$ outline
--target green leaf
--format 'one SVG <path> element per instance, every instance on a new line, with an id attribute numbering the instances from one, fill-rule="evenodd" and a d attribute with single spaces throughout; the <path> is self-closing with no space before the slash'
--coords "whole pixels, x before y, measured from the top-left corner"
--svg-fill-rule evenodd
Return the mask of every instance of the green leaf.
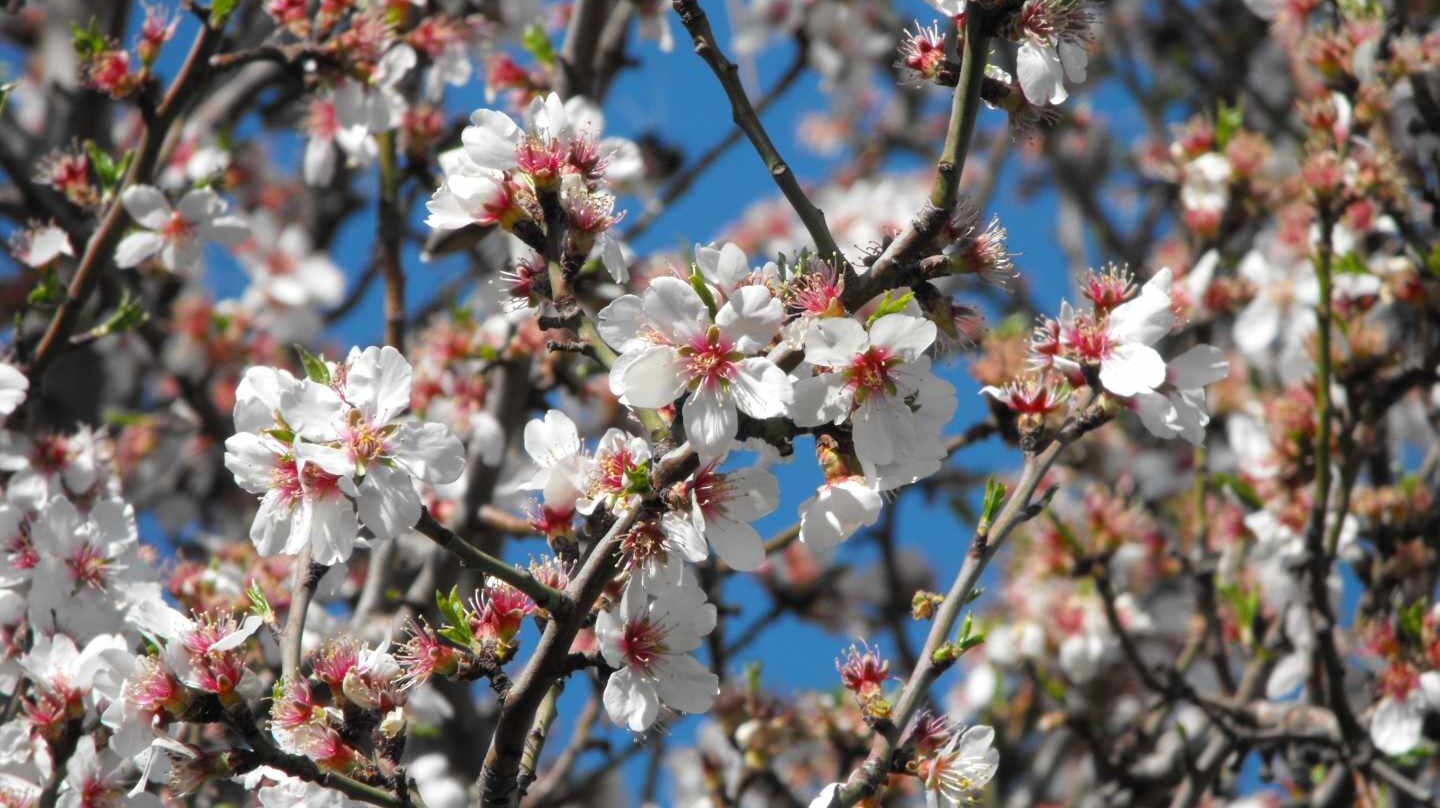
<path id="1" fill-rule="evenodd" d="M 1369 267 L 1353 250 L 1335 258 L 1332 265 L 1334 274 L 1363 275 L 1371 274 Z"/>
<path id="2" fill-rule="evenodd" d="M 96 336 L 104 336 L 129 330 L 147 321 L 149 316 L 141 301 L 132 297 L 129 289 L 124 289 L 120 300 L 115 310 L 108 319 L 95 329 Z"/>
<path id="3" fill-rule="evenodd" d="M 250 612 L 260 617 L 268 624 L 273 624 L 275 620 L 274 612 L 266 596 L 257 581 L 252 581 L 250 585 L 246 590 L 246 594 L 251 603 Z"/>
<path id="4" fill-rule="evenodd" d="M 328 386 L 331 382 L 331 376 L 329 368 L 323 358 L 310 353 L 307 349 L 298 343 L 293 346 L 301 362 L 307 377 L 311 380 Z"/>
<path id="5" fill-rule="evenodd" d="M 987 477 L 985 493 L 982 502 L 982 508 L 979 526 L 979 530 L 983 532 L 988 530 L 994 518 L 1004 501 L 1007 487 L 993 476 Z"/>
<path id="6" fill-rule="evenodd" d="M 27 303 L 32 306 L 43 307 L 56 306 L 66 298 L 66 289 L 54 271 L 46 268 L 37 284 L 27 293 Z"/>
<path id="7" fill-rule="evenodd" d="M 525 29 L 522 38 L 522 47 L 534 58 L 545 66 L 553 66 L 555 62 L 555 52 L 548 36 L 542 26 L 538 24 L 532 24 Z"/>
<path id="8" fill-rule="evenodd" d="M 1211 484 L 1228 490 L 1250 509 L 1259 509 L 1263 506 L 1263 502 L 1252 486 L 1234 475 L 1220 472 L 1216 472 L 1211 475 Z"/>
<path id="9" fill-rule="evenodd" d="M 237 0 L 212 0 L 210 12 L 209 26 L 214 30 L 221 30 L 235 10 L 238 4 Z"/>
<path id="10" fill-rule="evenodd" d="M 1243 123 L 1243 101 L 1238 102 L 1232 106 L 1222 100 L 1219 104 L 1216 115 L 1215 132 L 1215 139 L 1218 149 L 1223 150 L 1236 132 L 1240 130 Z"/>
<path id="11" fill-rule="evenodd" d="M 107 47 L 105 38 L 99 27 L 97 20 L 93 17 L 85 28 L 81 28 L 77 25 L 72 24 L 72 46 L 77 54 L 83 59 L 95 56 L 105 51 Z"/>
<path id="12" fill-rule="evenodd" d="M 101 149 L 91 140 L 86 140 L 83 145 L 90 163 L 95 171 L 103 189 L 108 190 L 114 187 L 120 176 L 120 172 L 113 159 L 109 154 Z"/>
<path id="13" fill-rule="evenodd" d="M 1073 556 L 1079 558 L 1083 553 L 1084 549 L 1080 541 L 1074 532 L 1067 524 L 1060 520 L 1053 510 L 1046 509 L 1046 515 L 1056 530 L 1061 540 Z"/>
<path id="14" fill-rule="evenodd" d="M 475 640 L 463 602 L 459 594 L 458 586 L 453 586 L 449 593 L 436 592 L 436 604 L 444 624 L 437 633 L 461 647 L 468 648 L 472 647 Z"/>
<path id="15" fill-rule="evenodd" d="M 1422 640 L 1423 636 L 1425 605 L 1424 601 L 1417 601 L 1408 607 L 1398 610 L 1399 625 L 1401 632 L 1408 635 L 1418 641 Z"/>
<path id="16" fill-rule="evenodd" d="M 716 316 L 718 305 L 711 292 L 703 276 L 693 263 L 689 281 L 690 285 L 705 304 L 710 314 L 712 319 Z"/>
<path id="17" fill-rule="evenodd" d="M 880 318 L 890 314 L 903 313 L 914 298 L 914 292 L 907 292 L 897 298 L 892 298 L 892 292 L 887 291 L 876 309 L 867 320 L 866 324 L 867 328 Z"/>
<path id="18" fill-rule="evenodd" d="M 1431 250 L 1426 259 L 1426 268 L 1434 276 L 1440 277 L 1440 244 L 1436 244 Z"/>

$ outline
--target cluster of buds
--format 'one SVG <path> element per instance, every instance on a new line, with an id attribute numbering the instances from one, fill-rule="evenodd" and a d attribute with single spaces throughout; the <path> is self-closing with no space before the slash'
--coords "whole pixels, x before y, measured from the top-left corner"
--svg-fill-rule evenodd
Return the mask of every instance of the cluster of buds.
<path id="1" fill-rule="evenodd" d="M 289 679 L 276 684 L 271 724 L 282 747 L 296 754 L 304 754 L 329 769 L 344 772 L 372 768 L 376 763 L 371 750 L 384 762 L 393 766 L 402 751 L 406 719 L 406 688 L 412 684 L 402 666 L 401 657 L 391 654 L 385 644 L 370 649 L 349 636 L 342 636 L 328 640 L 311 659 L 312 677 L 325 685 L 329 701 L 321 701 L 308 679 Z"/>

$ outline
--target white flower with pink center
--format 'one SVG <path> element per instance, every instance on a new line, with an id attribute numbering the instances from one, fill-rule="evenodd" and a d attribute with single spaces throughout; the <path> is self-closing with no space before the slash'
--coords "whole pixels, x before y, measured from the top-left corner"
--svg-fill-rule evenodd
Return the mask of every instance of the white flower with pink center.
<path id="1" fill-rule="evenodd" d="M 1387 755 L 1397 756 L 1406 754 L 1421 744 L 1424 738 L 1423 729 L 1426 712 L 1440 712 L 1440 671 L 1419 672 L 1413 667 L 1402 662 L 1395 662 L 1379 676 L 1381 696 L 1377 702 L 1369 724 L 1371 739 L 1377 749 Z"/>
<path id="2" fill-rule="evenodd" d="M 1098 367 L 1099 379 L 1105 390 L 1115 395 L 1128 398 L 1143 392 L 1153 392 L 1166 381 L 1166 363 L 1153 345 L 1170 332 L 1175 320 L 1171 307 L 1170 289 L 1173 277 L 1170 268 L 1163 268 L 1150 279 L 1135 298 L 1115 308 L 1101 319 L 1090 313 L 1074 314 L 1067 318 L 1062 317 L 1060 338 L 1063 347 L 1080 365 Z"/>
<path id="3" fill-rule="evenodd" d="M 283 225 L 269 212 L 254 214 L 251 219 L 252 236 L 238 253 L 240 262 L 250 276 L 253 290 L 268 302 L 287 307 L 304 307 L 309 306 L 334 307 L 344 298 L 345 276 L 323 251 L 314 250 L 309 233 L 303 226 L 296 224 Z"/>
<path id="4" fill-rule="evenodd" d="M 778 479 L 762 468 L 751 468 L 729 473 L 716 472 L 714 463 L 701 468 L 686 485 L 691 505 L 688 518 L 664 521 L 663 525 L 668 532 L 680 534 L 682 544 L 703 547 L 706 540 L 720 559 L 737 571 L 754 571 L 765 561 L 764 542 L 751 523 L 773 511 L 779 502 Z"/>
<path id="5" fill-rule="evenodd" d="M 125 237 L 116 248 L 115 263 L 122 268 L 134 267 L 157 256 L 162 266 L 172 272 L 186 272 L 196 268 L 200 260 L 203 242 L 210 241 L 226 246 L 238 245 L 248 236 L 248 229 L 242 217 L 225 215 L 227 204 L 211 189 L 197 189 L 186 192 L 173 208 L 163 193 L 153 186 L 136 184 L 126 188 L 120 198 L 127 212 L 142 229 Z"/>
<path id="6" fill-rule="evenodd" d="M 718 694 L 719 679 L 690 655 L 716 626 L 716 611 L 691 575 L 686 575 L 678 587 L 661 589 L 652 596 L 641 587 L 628 587 L 617 606 L 598 615 L 595 631 L 605 662 L 616 669 L 606 684 L 603 700 L 607 713 L 615 723 L 643 733 L 657 720 L 662 705 L 683 713 L 702 713 L 710 709 Z"/>
<path id="7" fill-rule="evenodd" d="M 302 440 L 306 437 L 323 440 L 337 436 L 330 422 L 343 407 L 336 393 L 310 380 L 297 380 L 286 371 L 257 367 L 248 369 L 236 391 L 235 420 L 238 433 L 225 441 L 225 463 L 242 489 L 261 496 L 260 507 L 251 526 L 250 537 L 261 555 L 296 554 L 309 543 L 315 563 L 336 564 L 350 557 L 358 531 L 354 505 L 349 498 L 357 493 L 351 475 L 353 464 L 342 450 Z"/>
<path id="8" fill-rule="evenodd" d="M 31 434 L 0 430 L 0 471 L 13 472 L 6 485 L 6 499 L 10 504 L 34 511 L 54 497 L 81 498 L 95 493 L 109 481 L 101 475 L 100 457 L 104 442 L 90 427 L 82 427 L 77 432 L 67 435 L 49 433 Z"/>
<path id="9" fill-rule="evenodd" d="M 639 506 L 641 497 L 650 491 L 650 470 L 651 452 L 649 444 L 643 439 L 616 428 L 611 428 L 604 433 L 597 445 L 593 460 L 589 463 L 580 496 L 575 503 L 576 510 L 585 515 L 593 514 L 597 508 L 603 508 L 614 514 Z"/>
<path id="10" fill-rule="evenodd" d="M 756 356 L 780 331 L 784 309 L 765 287 L 744 286 L 713 313 L 691 285 L 675 277 L 661 277 L 652 282 L 641 299 L 626 295 L 601 312 L 602 334 L 622 353 L 610 373 L 611 390 L 629 407 L 661 408 L 686 395 L 682 410 L 687 440 L 703 460 L 718 459 L 728 451 L 738 429 L 740 411 L 758 420 L 783 415 L 794 397 L 793 380 L 766 356 Z"/>
<path id="11" fill-rule="evenodd" d="M 400 420 L 410 404 L 413 371 L 408 361 L 394 347 L 352 349 L 343 368 L 339 370 L 341 395 L 351 409 L 337 409 L 334 422 L 341 450 L 348 459 L 359 482 L 356 497 L 361 521 L 380 540 L 395 538 L 414 526 L 419 519 L 422 505 L 416 480 L 437 484 L 454 482 L 463 473 L 466 462 L 463 444 L 441 423 Z"/>
<path id="12" fill-rule="evenodd" d="M 29 617 L 31 628 L 43 631 L 62 631 L 82 641 L 104 633 L 122 630 L 125 611 L 146 598 L 159 597 L 158 585 L 149 580 L 148 568 L 137 558 L 138 536 L 131 507 L 117 500 L 100 500 L 84 515 L 65 498 L 55 498 L 44 505 L 31 526 L 31 541 L 37 556 L 30 576 Z"/>
<path id="13" fill-rule="evenodd" d="M 345 155 L 350 167 L 362 167 L 371 163 L 378 155 L 378 143 L 364 126 L 346 127 L 340 122 L 333 93 L 321 93 L 310 104 L 303 127 L 308 135 L 303 160 L 303 174 L 306 184 L 313 186 L 326 186 L 333 178 L 336 165 L 337 150 Z"/>
<path id="14" fill-rule="evenodd" d="M 799 380 L 791 413 L 797 425 L 808 427 L 851 422 L 855 450 L 868 477 L 874 478 L 881 467 L 907 463 L 912 456 L 933 455 L 938 433 L 929 422 L 936 420 L 911 407 L 911 401 L 934 380 L 929 358 L 923 355 L 936 338 L 937 327 L 926 318 L 897 312 L 877 318 L 868 329 L 851 318 L 829 318 L 814 322 L 806 336 L 806 361 L 820 371 L 815 377 Z"/>

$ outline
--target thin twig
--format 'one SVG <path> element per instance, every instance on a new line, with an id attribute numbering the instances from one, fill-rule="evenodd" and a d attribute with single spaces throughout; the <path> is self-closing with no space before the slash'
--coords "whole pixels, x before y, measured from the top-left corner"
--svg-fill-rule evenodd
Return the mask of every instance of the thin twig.
<path id="1" fill-rule="evenodd" d="M 730 101 L 734 122 L 746 135 L 765 164 L 777 186 L 800 218 L 821 256 L 840 266 L 846 266 L 846 262 L 829 229 L 822 211 L 813 204 L 771 140 L 749 99 L 739 78 L 737 68 L 719 48 L 707 17 L 697 0 L 673 0 L 673 6 L 694 43 L 694 51 L 705 61 L 720 82 Z"/>

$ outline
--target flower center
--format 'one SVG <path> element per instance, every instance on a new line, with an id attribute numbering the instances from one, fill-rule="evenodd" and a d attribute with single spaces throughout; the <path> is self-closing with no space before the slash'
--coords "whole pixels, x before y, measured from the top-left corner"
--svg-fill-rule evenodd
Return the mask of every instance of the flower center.
<path id="1" fill-rule="evenodd" d="M 895 392 L 895 381 L 893 371 L 899 360 L 891 356 L 888 350 L 872 346 L 853 360 L 845 372 L 848 382 L 854 389 L 858 401 L 871 394 L 889 394 Z"/>
<path id="2" fill-rule="evenodd" d="M 633 568 L 644 568 L 653 564 L 663 564 L 668 558 L 668 553 L 665 547 L 665 536 L 657 524 L 651 520 L 638 524 L 628 532 L 622 541 L 621 550 Z"/>
<path id="3" fill-rule="evenodd" d="M 686 360 L 685 373 L 689 377 L 692 387 L 697 387 L 703 384 L 725 384 L 734 379 L 737 372 L 737 363 L 742 356 L 733 351 L 733 347 L 729 340 L 722 336 L 717 328 L 711 326 L 704 335 L 695 337 L 688 346 L 680 349 L 680 355 Z"/>
<path id="4" fill-rule="evenodd" d="M 647 672 L 661 654 L 666 652 L 664 628 L 652 622 L 648 617 L 637 617 L 630 620 L 626 625 L 619 643 L 620 651 L 630 666 Z"/>
<path id="5" fill-rule="evenodd" d="M 192 237 L 194 230 L 193 224 L 182 216 L 179 212 L 173 212 L 161 230 L 162 235 L 166 241 L 173 243 L 181 242 Z"/>
<path id="6" fill-rule="evenodd" d="M 110 560 L 93 544 L 86 542 L 64 561 L 72 580 L 77 584 L 100 590 L 104 589 Z"/>
<path id="7" fill-rule="evenodd" d="M 1076 354 L 1082 364 L 1097 364 L 1112 353 L 1114 345 L 1106 329 L 1098 323 L 1087 318 L 1082 320 L 1078 319 L 1065 337 L 1065 342 Z"/>

